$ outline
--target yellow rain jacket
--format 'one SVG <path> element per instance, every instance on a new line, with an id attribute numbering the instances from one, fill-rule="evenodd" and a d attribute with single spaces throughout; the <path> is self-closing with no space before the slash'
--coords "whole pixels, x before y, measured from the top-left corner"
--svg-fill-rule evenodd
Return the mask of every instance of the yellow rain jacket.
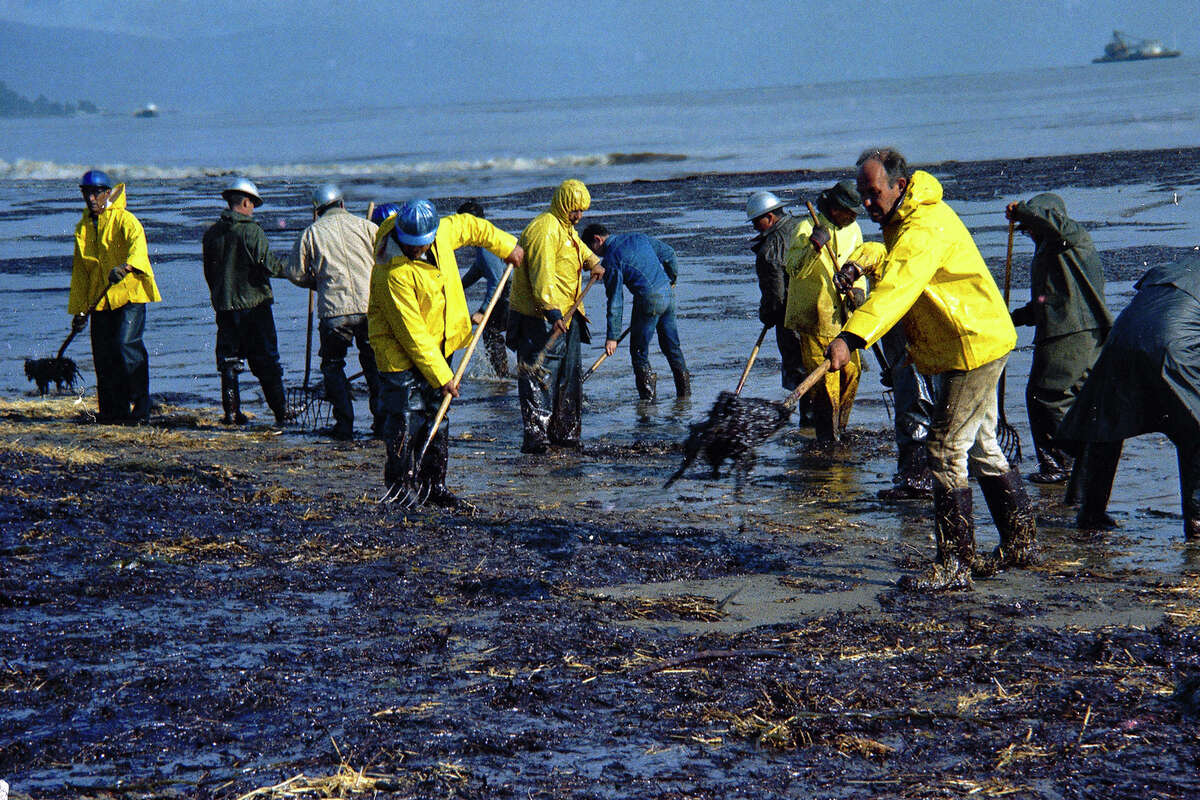
<path id="1" fill-rule="evenodd" d="M 484 220 L 469 214 L 456 214 L 441 218 L 430 252 L 436 264 L 423 260 L 413 260 L 401 255 L 373 266 L 368 304 L 368 333 L 379 371 L 400 372 L 416 367 L 431 385 L 440 388 L 454 377 L 446 359 L 469 340 L 471 332 L 470 316 L 453 250 L 468 245 L 483 247 L 502 258 L 508 258 L 516 244 L 516 238 Z M 397 219 L 393 216 L 385 220 L 376 234 L 375 251 L 381 255 Z"/>
<path id="2" fill-rule="evenodd" d="M 514 271 L 510 303 L 512 310 L 527 316 L 547 318 L 565 316 L 581 291 L 580 271 L 598 261 L 597 256 L 584 244 L 568 218 L 569 212 L 577 210 L 586 211 L 590 206 L 590 196 L 585 185 L 580 181 L 571 179 L 563 182 L 554 193 L 549 211 L 534 218 L 522 233 L 519 242 L 525 253 L 523 264 Z M 584 314 L 582 304 L 579 311 Z M 568 327 L 572 320 L 566 320 Z"/>
<path id="3" fill-rule="evenodd" d="M 118 283 L 108 288 L 96 310 L 117 310 L 129 303 L 157 302 L 161 299 L 149 260 L 144 228 L 134 215 L 126 209 L 125 184 L 118 184 L 112 191 L 107 205 L 94 222 L 86 208 L 75 230 L 75 245 L 67 313 L 76 314 L 87 312 L 108 285 L 108 277 L 113 267 L 129 264 L 134 269 Z"/>
<path id="4" fill-rule="evenodd" d="M 787 328 L 813 336 L 827 344 L 840 332 L 846 320 L 843 302 L 833 283 L 833 275 L 863 242 L 862 232 L 856 221 L 840 229 L 823 215 L 818 214 L 818 222 L 833 235 L 830 242 L 837 260 L 833 264 L 826 247 L 815 253 L 809 238 L 813 229 L 812 218 L 805 218 L 799 223 L 785 256 L 785 268 L 789 277 L 784 324 Z M 864 279 L 860 288 L 867 288 Z"/>
<path id="5" fill-rule="evenodd" d="M 883 229 L 888 254 L 871 296 L 851 317 L 843 330 L 873 344 L 902 318 L 911 357 L 919 372 L 930 375 L 952 370 L 969 370 L 991 362 L 1013 350 L 1017 338 L 1008 309 L 970 234 L 955 212 L 943 201 L 941 185 L 929 172 L 915 171 L 905 197 Z"/>

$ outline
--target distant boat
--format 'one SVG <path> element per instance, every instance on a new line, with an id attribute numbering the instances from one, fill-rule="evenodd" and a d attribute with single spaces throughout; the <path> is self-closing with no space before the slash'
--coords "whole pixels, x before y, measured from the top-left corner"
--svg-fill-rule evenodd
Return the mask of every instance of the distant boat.
<path id="1" fill-rule="evenodd" d="M 148 103 L 142 108 L 135 112 L 134 116 L 138 118 L 150 118 L 157 117 L 159 114 L 158 107 L 153 103 Z"/>
<path id="2" fill-rule="evenodd" d="M 1093 63 L 1104 63 L 1178 57 L 1181 51 L 1166 49 L 1159 40 L 1149 39 L 1140 39 L 1130 36 L 1119 31 L 1113 31 L 1113 38 L 1105 47 L 1105 56 L 1093 59 Z"/>

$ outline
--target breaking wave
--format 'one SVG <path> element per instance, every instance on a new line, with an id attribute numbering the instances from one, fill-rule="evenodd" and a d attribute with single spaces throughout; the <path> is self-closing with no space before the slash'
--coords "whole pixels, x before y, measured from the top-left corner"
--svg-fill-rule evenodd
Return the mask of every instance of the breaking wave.
<path id="1" fill-rule="evenodd" d="M 111 173 L 116 180 L 174 180 L 235 175 L 270 178 L 302 178 L 330 176 L 358 178 L 459 174 L 486 172 L 499 173 L 532 173 L 570 168 L 591 168 L 662 162 L 678 162 L 688 160 L 686 155 L 644 152 L 557 156 L 537 158 L 516 157 L 418 162 L 390 160 L 370 160 L 275 164 L 245 164 L 221 167 L 197 165 L 168 166 L 151 164 L 88 164 L 18 159 L 11 162 L 0 160 L 0 180 L 74 180 L 87 169 L 101 168 Z"/>

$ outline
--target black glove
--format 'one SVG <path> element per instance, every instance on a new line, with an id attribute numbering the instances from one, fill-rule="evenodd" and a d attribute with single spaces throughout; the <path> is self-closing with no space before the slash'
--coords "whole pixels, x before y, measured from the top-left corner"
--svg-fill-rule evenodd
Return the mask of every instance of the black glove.
<path id="1" fill-rule="evenodd" d="M 110 284 L 115 284 L 121 281 L 128 273 L 124 266 L 124 265 L 113 267 L 108 276 L 108 280 Z"/>
<path id="2" fill-rule="evenodd" d="M 77 314 L 72 317 L 71 324 L 72 332 L 77 334 L 85 328 L 87 324 L 88 318 L 86 314 Z"/>
<path id="3" fill-rule="evenodd" d="M 814 227 L 809 238 L 814 250 L 820 253 L 831 239 L 829 232 L 825 229 L 821 227 Z"/>
<path id="4" fill-rule="evenodd" d="M 857 263 L 848 261 L 835 273 L 832 279 L 834 285 L 837 291 L 842 294 L 847 294 L 851 290 L 853 286 L 863 275 L 863 270 Z"/>

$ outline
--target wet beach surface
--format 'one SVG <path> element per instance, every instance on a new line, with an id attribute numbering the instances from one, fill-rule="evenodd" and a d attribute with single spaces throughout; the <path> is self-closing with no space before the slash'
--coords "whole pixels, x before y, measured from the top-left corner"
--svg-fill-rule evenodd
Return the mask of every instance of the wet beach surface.
<path id="1" fill-rule="evenodd" d="M 210 316 L 194 253 L 217 186 L 162 182 L 130 192 L 155 199 L 143 217 L 166 301 L 150 313 L 155 426 L 135 429 L 90 424 L 94 398 L 32 399 L 18 357 L 54 351 L 54 334 L 34 353 L 12 354 L 0 415 L 0 776 L 29 797 L 234 797 L 302 775 L 312 780 L 366 771 L 358 787 L 385 797 L 1188 797 L 1200 792 L 1200 710 L 1192 681 L 1200 674 L 1200 547 L 1183 545 L 1173 447 L 1154 435 L 1129 442 L 1113 495 L 1120 530 L 1102 536 L 1077 532 L 1056 488 L 1032 486 L 1046 563 L 977 583 L 976 591 L 929 598 L 895 592 L 895 578 L 932 557 L 930 510 L 925 503 L 882 504 L 874 492 L 889 485 L 895 456 L 877 373 L 866 374 L 847 444 L 828 451 L 811 445 L 812 430 L 789 426 L 762 448 L 748 479 L 713 479 L 699 462 L 666 492 L 661 485 L 680 463 L 685 432 L 737 378 L 758 330 L 753 275 L 741 205 L 750 189 L 787 189 L 809 198 L 841 173 L 767 173 L 592 186 L 595 216 L 614 230 L 643 230 L 668 240 L 681 254 L 680 321 L 697 397 L 675 404 L 661 355 L 658 405 L 637 405 L 624 349 L 588 381 L 583 451 L 522 456 L 515 385 L 489 375 L 482 358 L 452 415 L 450 485 L 480 508 L 475 516 L 378 506 L 383 447 L 367 438 L 340 445 L 293 430 L 277 435 L 259 423 L 240 433 L 218 427 Z M 1102 248 L 1114 312 L 1122 308 L 1144 267 L 1195 248 L 1199 152 L 1192 150 L 933 166 L 999 277 L 1003 274 L 1006 201 L 1057 190 Z M 14 315 L 24 305 L 65 307 L 64 235 L 8 240 L 6 232 L 46 212 L 53 186 L 42 199 L 0 221 L 0 267 L 19 290 L 5 294 L 9 343 L 65 327 L 66 314 Z M 278 283 L 276 316 L 291 383 L 303 372 L 305 294 Z M 515 231 L 547 201 L 545 189 L 487 199 L 501 226 Z M 1009 415 L 1031 451 L 1020 397 L 1030 353 L 1017 351 L 1009 379 Z M 746 393 L 782 400 L 768 342 Z M 1013 284 L 1027 288 L 1028 240 L 1018 242 Z M 995 530 L 976 502 L 980 549 L 995 546 Z M 263 214 L 274 243 L 283 248 L 295 233 Z M 348 185 L 347 194 L 382 199 L 372 187 Z M 86 341 L 71 352 L 90 375 Z M 78 215 L 60 199 L 66 231 Z M 602 326 L 602 295 L 588 305 Z M 302 203 L 299 188 L 277 205 Z"/>

